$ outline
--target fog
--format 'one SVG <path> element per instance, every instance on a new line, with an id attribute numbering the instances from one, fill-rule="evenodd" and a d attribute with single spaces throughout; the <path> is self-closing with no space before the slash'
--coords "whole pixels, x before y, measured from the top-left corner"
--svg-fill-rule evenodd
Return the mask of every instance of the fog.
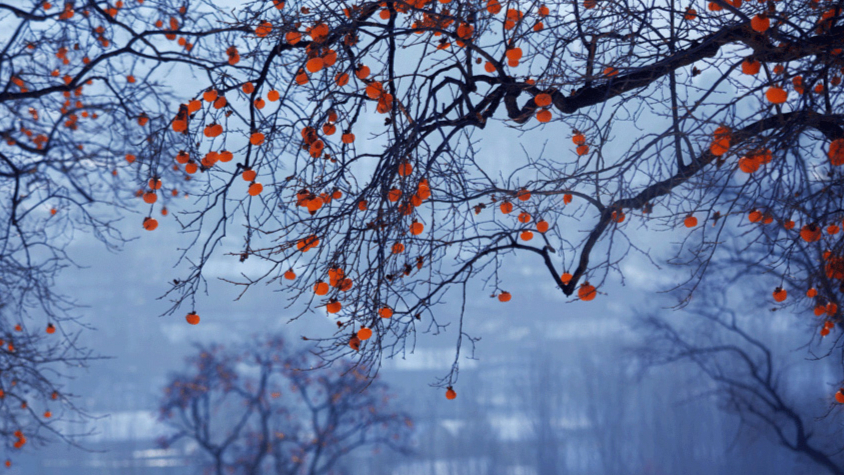
<path id="1" fill-rule="evenodd" d="M 403 455 L 386 449 L 355 451 L 334 470 L 350 474 L 605 474 L 822 473 L 823 468 L 779 443 L 772 430 L 724 403 L 724 391 L 694 365 L 683 361 L 647 368 L 642 359 L 641 349 L 655 346 L 637 320 L 646 315 L 656 315 L 675 325 L 697 331 L 703 319 L 690 311 L 670 309 L 677 296 L 656 292 L 670 286 L 672 271 L 656 272 L 652 265 L 633 258 L 625 265 L 626 284 L 610 283 L 593 302 L 569 303 L 531 261 L 508 260 L 502 269 L 513 300 L 503 304 L 479 287 L 469 291 L 464 330 L 476 339 L 474 355 L 463 346 L 456 400 L 447 400 L 442 389 L 430 386 L 452 366 L 457 332 L 452 326 L 439 334 L 418 333 L 414 348 L 403 356 L 385 360 L 379 374 L 396 396 L 394 403 L 413 418 L 412 453 Z M 286 296 L 273 286 L 252 290 L 236 302 L 238 289 L 226 282 L 210 281 L 200 309 L 201 325 L 186 325 L 183 316 L 161 317 L 169 302 L 158 298 L 166 291 L 184 236 L 165 232 L 127 243 L 122 252 L 111 253 L 84 236 L 72 246 L 72 255 L 88 267 L 66 270 L 59 288 L 85 306 L 78 313 L 93 327 L 84 333 L 85 343 L 103 357 L 74 373 L 67 386 L 90 417 L 67 428 L 70 432 L 91 434 L 75 439 L 80 447 L 55 444 L 28 450 L 7 473 L 22 474 L 137 474 L 202 473 L 203 455 L 194 442 L 163 448 L 156 441 L 169 430 L 159 419 L 158 407 L 168 373 L 182 369 L 193 342 L 230 344 L 274 331 L 304 346 L 301 336 L 330 331 L 333 322 L 316 312 L 290 322 L 300 309 L 285 308 Z M 823 436 L 838 424 L 831 416 L 820 419 L 828 409 L 832 366 L 827 360 L 810 361 L 794 316 L 760 310 L 738 320 L 772 349 L 783 396 L 797 408 L 806 424 Z M 212 272 L 221 278 L 239 271 L 225 257 L 219 257 Z M 454 296 L 435 310 L 442 315 L 459 312 L 459 299 Z M 825 442 L 841 442 L 839 433 Z"/>

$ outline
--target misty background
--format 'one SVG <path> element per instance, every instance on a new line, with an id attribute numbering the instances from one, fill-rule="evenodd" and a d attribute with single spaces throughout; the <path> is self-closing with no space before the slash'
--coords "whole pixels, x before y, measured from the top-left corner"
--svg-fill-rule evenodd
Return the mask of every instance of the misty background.
<path id="1" fill-rule="evenodd" d="M 671 308 L 677 296 L 661 293 L 684 271 L 667 267 L 657 269 L 643 258 L 632 256 L 623 263 L 624 283 L 610 282 L 593 302 L 567 302 L 536 261 L 509 259 L 502 268 L 506 287 L 514 297 L 502 304 L 477 282 L 467 301 L 465 330 L 477 340 L 473 360 L 466 346 L 461 354 L 456 401 L 446 401 L 443 390 L 429 385 L 448 371 L 454 357 L 456 334 L 454 326 L 439 335 L 419 333 L 413 353 L 384 361 L 380 376 L 397 394 L 396 405 L 414 419 L 413 454 L 406 457 L 387 451 L 354 453 L 338 473 L 361 474 L 609 474 L 822 473 L 816 465 L 778 444 L 767 428 L 743 424 L 738 415 L 721 409 L 716 386 L 691 365 L 679 363 L 644 370 L 632 351 L 649 343 L 634 323 L 640 315 L 658 315 L 677 325 L 695 325 L 695 315 Z M 177 272 L 173 267 L 186 240 L 168 219 L 162 232 L 143 234 L 126 225 L 126 237 L 140 236 L 118 253 L 107 252 L 102 245 L 81 235 L 71 248 L 72 256 L 87 267 L 66 269 L 59 289 L 86 306 L 78 311 L 93 328 L 85 333 L 85 343 L 104 357 L 76 373 L 67 390 L 79 396 L 78 404 L 94 418 L 69 427 L 80 433 L 93 430 L 94 434 L 78 439 L 82 449 L 56 444 L 22 453 L 7 474 L 141 474 L 198 473 L 202 454 L 188 442 L 163 450 L 155 442 L 168 429 L 158 421 L 157 408 L 168 373 L 183 369 L 183 357 L 192 351 L 191 342 L 234 343 L 259 333 L 278 332 L 291 341 L 332 330 L 333 321 L 319 311 L 290 322 L 302 309 L 286 308 L 289 297 L 276 285 L 253 289 L 235 302 L 239 289 L 227 282 L 208 280 L 208 293 L 196 307 L 203 321 L 197 326 L 188 325 L 181 314 L 161 318 L 169 303 L 159 299 Z M 827 412 L 834 370 L 828 360 L 808 361 L 805 331 L 799 330 L 799 316 L 762 309 L 742 322 L 753 326 L 753 335 L 771 345 L 789 397 L 794 399 L 810 423 Z M 237 278 L 241 271 L 258 264 L 219 254 L 208 274 L 221 278 Z M 456 293 L 436 310 L 443 317 L 460 311 Z M 831 416 L 816 422 L 820 427 L 836 424 Z M 655 255 L 671 251 L 667 246 L 653 249 Z"/>

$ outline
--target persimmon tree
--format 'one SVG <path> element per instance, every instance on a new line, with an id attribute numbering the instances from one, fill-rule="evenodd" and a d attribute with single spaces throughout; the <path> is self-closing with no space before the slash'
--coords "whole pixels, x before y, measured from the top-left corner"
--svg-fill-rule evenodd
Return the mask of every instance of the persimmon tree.
<path id="1" fill-rule="evenodd" d="M 308 351 L 294 350 L 279 337 L 271 336 L 227 347 L 218 344 L 197 346 L 196 353 L 188 357 L 186 371 L 170 375 L 160 406 L 161 418 L 174 432 L 160 441 L 163 446 L 169 446 L 180 440 L 190 440 L 197 443 L 210 474 L 319 474 L 343 473 L 344 457 L 364 448 L 386 447 L 403 453 L 409 453 L 412 423 L 409 417 L 398 412 L 387 385 L 346 362 L 315 371 L 304 369 L 322 363 Z"/>
<path id="2" fill-rule="evenodd" d="M 80 335 L 87 325 L 72 296 L 64 295 L 55 285 L 61 269 L 76 265 L 67 247 L 81 235 L 90 234 L 113 250 L 125 242 L 114 221 L 124 212 L 135 211 L 131 203 L 145 201 L 143 228 L 156 228 L 152 203 L 157 203 L 156 213 L 167 214 L 167 201 L 180 193 L 174 184 L 185 179 L 169 168 L 132 165 L 136 161 L 146 163 L 167 148 L 167 136 L 158 132 L 169 128 L 167 108 L 174 100 L 161 80 L 170 64 L 203 65 L 203 60 L 190 58 L 191 43 L 175 34 L 186 10 L 172 2 L 105 2 L 85 1 L 72 2 L 23 1 L 0 4 L 0 111 L 0 330 L 0 437 L 11 454 L 29 441 L 40 443 L 57 437 L 73 443 L 72 435 L 62 431 L 65 421 L 82 417 L 64 383 L 71 370 L 86 365 L 95 354 L 83 344 Z M 226 25 L 215 24 L 216 31 L 226 30 Z M 161 180 L 168 182 L 166 193 Z"/>
<path id="3" fill-rule="evenodd" d="M 338 332 L 317 337 L 328 361 L 352 354 L 367 368 L 376 370 L 381 357 L 410 352 L 416 331 L 438 331 L 456 322 L 457 356 L 473 349 L 476 340 L 467 331 L 462 310 L 452 320 L 435 310 L 449 290 L 465 304 L 469 281 L 481 280 L 502 303 L 512 299 L 502 274 L 515 257 L 542 266 L 561 293 L 585 301 L 594 300 L 608 281 L 621 278 L 620 262 L 631 252 L 648 253 L 631 229 L 669 232 L 683 241 L 674 261 L 691 269 L 680 300 L 687 298 L 707 271 L 724 230 L 752 221 L 753 244 L 771 250 L 765 271 L 799 281 L 786 304 L 812 308 L 802 294 L 821 277 L 832 283 L 818 291 L 824 301 L 835 304 L 841 297 L 841 172 L 844 156 L 841 83 L 843 31 L 840 2 L 645 1 L 601 0 L 540 2 L 389 0 L 376 2 L 252 1 L 226 13 L 227 33 L 208 35 L 187 16 L 178 33 L 196 44 L 206 61 L 217 61 L 183 104 L 170 106 L 170 125 L 179 154 L 155 158 L 159 170 L 173 160 L 201 178 L 194 181 L 197 208 L 178 218 L 195 237 L 190 270 L 169 289 L 174 308 L 195 307 L 210 257 L 219 252 L 241 261 L 258 259 L 269 265 L 234 282 L 246 291 L 260 281 L 281 287 L 306 307 L 338 316 Z M 818 250 L 829 249 L 828 259 L 796 271 L 789 264 L 796 246 L 804 242 Z M 497 157 L 496 144 L 524 132 L 523 156 Z M 438 384 L 445 388 L 457 382 L 458 358 Z M 236 231 L 243 241 L 234 249 L 225 247 L 223 239 Z M 210 2 L 190 5 L 194 12 L 214 9 Z M 841 318 L 836 306 L 824 307 L 830 320 Z"/>

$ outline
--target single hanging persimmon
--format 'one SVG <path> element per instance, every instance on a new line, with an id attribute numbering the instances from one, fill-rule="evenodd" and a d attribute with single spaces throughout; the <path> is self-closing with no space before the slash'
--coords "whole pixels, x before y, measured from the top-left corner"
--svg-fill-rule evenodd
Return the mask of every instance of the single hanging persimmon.
<path id="1" fill-rule="evenodd" d="M 813 223 L 805 225 L 801 228 L 800 235 L 803 240 L 807 242 L 816 242 L 822 238 L 821 230 L 819 226 Z"/>
<path id="2" fill-rule="evenodd" d="M 188 102 L 188 113 L 192 114 L 202 109 L 202 104 L 200 100 L 196 99 L 193 99 Z"/>
<path id="3" fill-rule="evenodd" d="M 447 388 L 446 395 L 446 399 L 451 400 L 456 399 L 457 395 L 454 389 L 450 386 Z"/>
<path id="4" fill-rule="evenodd" d="M 295 272 L 291 269 L 288 269 L 284 274 L 284 278 L 288 280 L 295 280 L 296 276 Z"/>
<path id="5" fill-rule="evenodd" d="M 537 222 L 536 227 L 538 232 L 543 233 L 547 232 L 549 228 L 549 223 L 543 220 L 541 220 Z"/>
<path id="6" fill-rule="evenodd" d="M 158 223 L 156 219 L 150 217 L 146 217 L 143 221 L 143 228 L 148 231 L 152 231 L 156 229 L 158 227 Z"/>
<path id="7" fill-rule="evenodd" d="M 685 227 L 690 228 L 697 226 L 698 222 L 697 218 L 691 215 L 689 215 L 684 219 L 684 223 Z"/>
<path id="8" fill-rule="evenodd" d="M 752 223 L 757 223 L 763 220 L 763 213 L 758 210 L 753 209 L 748 215 L 748 220 Z"/>
<path id="9" fill-rule="evenodd" d="M 251 169 L 248 169 L 244 170 L 241 176 L 244 181 L 251 182 L 255 180 L 257 176 L 257 172 L 255 170 Z"/>
<path id="10" fill-rule="evenodd" d="M 391 250 L 393 254 L 399 254 L 403 252 L 404 252 L 405 248 L 404 244 L 398 242 L 394 244 L 393 245 L 391 249 Z"/>
<path id="11" fill-rule="evenodd" d="M 583 282 L 578 290 L 578 295 L 581 300 L 586 301 L 591 301 L 596 297 L 597 293 L 596 288 L 587 281 Z"/>
<path id="12" fill-rule="evenodd" d="M 839 138 L 831 141 L 829 148 L 828 155 L 830 162 L 833 166 L 839 166 L 844 165 L 844 138 Z"/>
<path id="13" fill-rule="evenodd" d="M 143 201 L 146 203 L 151 204 L 155 203 L 157 200 L 157 195 L 153 192 L 152 191 L 144 193 L 143 197 Z"/>
<path id="14" fill-rule="evenodd" d="M 194 312 L 192 312 L 186 315 L 186 322 L 192 325 L 196 325 L 200 322 L 200 318 L 198 314 Z"/>
<path id="15" fill-rule="evenodd" d="M 626 216 L 624 212 L 619 210 L 611 212 L 611 218 L 614 222 L 619 223 L 625 222 L 624 221 Z"/>
<path id="16" fill-rule="evenodd" d="M 500 211 L 504 214 L 508 214 L 512 212 L 513 210 L 513 204 L 507 201 L 504 201 L 500 206 Z"/>
<path id="17" fill-rule="evenodd" d="M 365 91 L 366 95 L 371 99 L 377 99 L 381 97 L 384 93 L 383 86 L 381 82 L 373 81 L 366 85 Z"/>
<path id="18" fill-rule="evenodd" d="M 361 340 L 357 335 L 353 335 L 350 339 L 348 344 L 350 348 L 356 351 L 360 351 Z"/>
<path id="19" fill-rule="evenodd" d="M 314 286 L 314 291 L 316 295 L 321 295 L 319 296 L 325 295 L 328 293 L 329 289 L 329 285 L 325 282 L 319 281 Z"/>
<path id="20" fill-rule="evenodd" d="M 714 133 L 714 139 L 710 146 L 710 151 L 713 155 L 718 156 L 724 155 L 729 150 L 731 143 L 731 130 L 724 126 L 719 126 Z"/>
<path id="21" fill-rule="evenodd" d="M 777 287 L 773 292 L 773 297 L 776 302 L 783 302 L 787 297 L 787 291 L 781 287 Z"/>
<path id="22" fill-rule="evenodd" d="M 399 164 L 398 169 L 398 173 L 400 176 L 405 177 L 411 174 L 413 169 L 412 164 L 406 161 Z"/>
<path id="23" fill-rule="evenodd" d="M 749 58 L 743 61 L 741 67 L 743 74 L 748 75 L 754 75 L 758 74 L 761 68 L 761 63 L 755 59 Z"/>
<path id="24" fill-rule="evenodd" d="M 521 201 L 527 201 L 531 198 L 531 194 L 527 189 L 523 188 L 519 190 L 517 194 L 517 198 Z"/>
<path id="25" fill-rule="evenodd" d="M 325 65 L 323 58 L 319 57 L 315 57 L 308 60 L 305 67 L 307 71 L 311 73 L 315 73 L 323 69 Z"/>
<path id="26" fill-rule="evenodd" d="M 507 302 L 511 300 L 511 294 L 506 291 L 502 291 L 498 296 L 498 300 L 501 302 Z"/>
<path id="27" fill-rule="evenodd" d="M 285 41 L 287 41 L 290 45 L 294 45 L 300 42 L 302 38 L 302 34 L 300 32 L 296 31 L 289 31 L 285 36 Z"/>
<path id="28" fill-rule="evenodd" d="M 835 399 L 838 403 L 843 404 L 844 404 L 844 388 L 840 388 L 835 394 Z"/>
<path id="29" fill-rule="evenodd" d="M 258 182 L 254 182 L 249 186 L 248 190 L 248 194 L 251 196 L 256 196 L 260 194 L 263 190 L 263 186 L 262 184 Z"/>
<path id="30" fill-rule="evenodd" d="M 525 212 L 522 212 L 518 215 L 517 220 L 521 223 L 525 223 L 525 224 L 531 221 L 531 217 L 529 213 Z"/>
<path id="31" fill-rule="evenodd" d="M 362 80 L 367 78 L 370 75 L 371 71 L 369 67 L 365 65 L 361 65 L 355 72 L 356 77 L 357 77 Z"/>
<path id="32" fill-rule="evenodd" d="M 534 101 L 538 107 L 545 107 L 550 106 L 552 102 L 552 98 L 550 94 L 544 93 L 540 93 L 534 97 Z"/>
<path id="33" fill-rule="evenodd" d="M 209 125 L 204 128 L 204 132 L 205 137 L 212 138 L 219 136 L 223 133 L 223 128 L 221 124 L 214 123 Z"/>
<path id="34" fill-rule="evenodd" d="M 751 27 L 755 32 L 763 33 L 769 29 L 770 25 L 770 20 L 767 15 L 761 14 L 756 14 L 751 20 Z"/>
<path id="35" fill-rule="evenodd" d="M 533 239 L 533 234 L 531 231 L 527 230 L 525 231 L 524 231 L 520 234 L 520 238 L 524 241 L 529 241 Z"/>
<path id="36" fill-rule="evenodd" d="M 788 94 L 785 90 L 777 86 L 773 86 L 768 88 L 765 94 L 768 101 L 774 104 L 781 104 L 787 101 Z"/>
<path id="37" fill-rule="evenodd" d="M 47 334 L 54 334 L 56 330 L 55 326 L 51 323 L 48 323 L 45 331 L 46 331 Z"/>
<path id="38" fill-rule="evenodd" d="M 368 340 L 372 335 L 372 330 L 366 327 L 362 327 L 357 333 L 357 337 L 361 340 Z"/>
<path id="39" fill-rule="evenodd" d="M 326 309 L 328 313 L 333 314 L 337 313 L 342 309 L 342 305 L 339 301 L 335 300 L 331 300 L 326 306 Z"/>
<path id="40" fill-rule="evenodd" d="M 413 235 L 418 235 L 422 233 L 424 229 L 424 225 L 422 223 L 418 222 L 413 222 L 410 226 L 410 233 Z"/>
<path id="41" fill-rule="evenodd" d="M 540 110 L 536 115 L 537 120 L 541 123 L 545 123 L 549 122 L 552 118 L 552 113 L 548 110 L 543 109 L 545 110 Z"/>
<path id="42" fill-rule="evenodd" d="M 382 318 L 386 319 L 391 318 L 394 312 L 393 311 L 390 307 L 382 307 L 379 311 L 379 316 Z"/>
<path id="43" fill-rule="evenodd" d="M 259 132 L 255 132 L 251 134 L 250 139 L 250 143 L 255 146 L 258 146 L 263 144 L 265 139 L 265 137 L 263 133 Z"/>
<path id="44" fill-rule="evenodd" d="M 742 172 L 746 173 L 751 174 L 757 171 L 760 167 L 761 163 L 756 156 L 750 155 L 752 156 L 745 156 L 740 158 L 738 162 L 739 168 Z"/>
<path id="45" fill-rule="evenodd" d="M 561 275 L 561 282 L 564 284 L 568 284 L 571 280 L 573 277 L 571 273 L 566 272 Z"/>

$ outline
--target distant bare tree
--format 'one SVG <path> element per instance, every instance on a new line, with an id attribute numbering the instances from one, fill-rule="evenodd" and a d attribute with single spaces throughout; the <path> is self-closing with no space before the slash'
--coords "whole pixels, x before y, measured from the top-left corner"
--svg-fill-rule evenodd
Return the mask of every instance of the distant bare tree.
<path id="1" fill-rule="evenodd" d="M 570 413 L 566 410 L 567 398 L 571 393 L 565 390 L 565 381 L 558 365 L 554 364 L 550 352 L 538 350 L 531 353 L 529 367 L 526 375 L 527 383 L 523 386 L 525 390 L 519 391 L 520 403 L 520 410 L 524 411 L 526 422 L 530 427 L 532 438 L 529 445 L 533 452 L 531 457 L 535 462 L 536 474 L 568 474 L 566 467 L 566 445 L 567 439 L 563 426 L 566 416 Z"/>
<path id="2" fill-rule="evenodd" d="M 342 463 L 346 455 L 364 447 L 386 447 L 408 454 L 412 423 L 408 417 L 397 412 L 387 385 L 370 379 L 357 368 L 342 362 L 315 371 L 301 370 L 317 362 L 307 351 L 294 352 L 280 337 L 270 336 L 227 348 L 221 345 L 197 345 L 197 353 L 187 358 L 188 369 L 172 375 L 164 390 L 165 394 L 161 402 L 161 419 L 176 431 L 161 441 L 165 447 L 183 439 L 196 442 L 204 455 L 204 465 L 216 475 L 274 473 L 280 475 L 321 475 L 347 473 Z"/>
<path id="3" fill-rule="evenodd" d="M 785 391 L 782 369 L 782 356 L 743 326 L 736 310 L 724 304 L 725 300 L 712 294 L 708 300 L 688 309 L 698 320 L 692 323 L 684 320 L 683 325 L 670 324 L 665 318 L 649 316 L 642 319 L 642 328 L 649 334 L 645 344 L 637 353 L 646 366 L 657 366 L 686 363 L 696 366 L 716 387 L 715 394 L 725 410 L 738 416 L 742 424 L 762 433 L 771 435 L 782 446 L 807 458 L 830 473 L 844 475 L 844 463 L 840 454 L 844 446 L 840 442 L 841 429 L 824 424 L 816 424 L 806 409 Z"/>

